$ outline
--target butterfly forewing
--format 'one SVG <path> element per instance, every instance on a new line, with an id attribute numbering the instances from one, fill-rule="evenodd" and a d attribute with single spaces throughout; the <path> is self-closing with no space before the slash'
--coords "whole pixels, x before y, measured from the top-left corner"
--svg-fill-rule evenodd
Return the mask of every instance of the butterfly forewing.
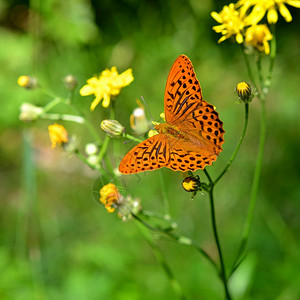
<path id="1" fill-rule="evenodd" d="M 128 152 L 122 160 L 119 167 L 119 171 L 124 174 L 130 174 L 137 173 L 142 171 L 158 169 L 167 165 L 169 161 L 170 150 L 166 135 L 158 134 L 150 138 L 149 138 L 135 146 L 135 147 Z"/>
<path id="2" fill-rule="evenodd" d="M 180 123 L 194 110 L 198 107 L 202 100 L 202 94 L 199 82 L 196 77 L 192 64 L 188 57 L 184 55 L 182 55 L 177 58 L 172 67 L 169 74 L 166 85 L 165 92 L 165 98 L 164 103 L 165 115 L 167 123 L 172 124 Z"/>

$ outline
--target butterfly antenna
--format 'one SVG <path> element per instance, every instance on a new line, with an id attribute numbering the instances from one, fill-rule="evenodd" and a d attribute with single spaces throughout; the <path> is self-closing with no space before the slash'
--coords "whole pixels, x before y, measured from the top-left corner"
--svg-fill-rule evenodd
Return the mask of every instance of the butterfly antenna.
<path id="1" fill-rule="evenodd" d="M 149 108 L 146 102 L 147 101 L 145 101 L 143 96 L 141 96 L 141 98 L 149 114 L 152 121 L 154 121 L 153 117 Z"/>

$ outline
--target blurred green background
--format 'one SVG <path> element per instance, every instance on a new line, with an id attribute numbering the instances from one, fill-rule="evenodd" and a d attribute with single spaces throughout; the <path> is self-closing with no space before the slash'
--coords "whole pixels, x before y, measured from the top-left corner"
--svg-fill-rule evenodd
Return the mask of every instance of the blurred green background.
<path id="1" fill-rule="evenodd" d="M 39 90 L 27 91 L 17 86 L 17 76 L 28 74 L 36 76 L 43 85 L 58 95 L 67 95 L 62 78 L 69 74 L 76 75 L 81 88 L 87 79 L 114 65 L 122 72 L 129 67 L 133 68 L 134 82 L 123 90 L 117 100 L 117 119 L 129 129 L 129 116 L 136 105 L 136 99 L 143 95 L 156 121 L 163 110 L 164 87 L 170 67 L 178 55 L 185 53 L 192 60 L 206 100 L 215 105 L 224 124 L 225 138 L 224 150 L 213 167 L 208 168 L 213 177 L 220 172 L 230 157 L 238 140 L 243 124 L 243 106 L 235 103 L 234 89 L 238 81 L 249 80 L 239 47 L 227 41 L 218 46 L 218 35 L 210 29 L 216 23 L 210 16 L 211 11 L 221 11 L 224 1 L 168 0 L 145 1 L 131 0 L 74 1 L 46 0 L 19 1 L 0 0 L 0 76 L 1 106 L 0 115 L 0 204 L 0 299 L 176 299 L 165 275 L 135 222 L 131 221 L 123 223 L 115 214 L 110 214 L 93 199 L 94 185 L 98 175 L 90 170 L 74 157 L 70 157 L 60 149 L 51 150 L 47 130 L 48 120 L 25 125 L 18 118 L 20 106 L 24 101 L 43 106 L 52 99 Z M 255 216 L 249 244 L 249 255 L 229 284 L 235 299 L 260 299 L 295 300 L 300 298 L 299 206 L 300 192 L 300 124 L 299 117 L 300 11 L 292 8 L 293 22 L 285 23 L 281 17 L 276 27 L 278 51 L 271 89 L 267 99 L 267 138 L 261 182 Z M 248 131 L 240 152 L 230 170 L 216 188 L 216 205 L 219 230 L 227 268 L 232 265 L 239 243 L 246 214 L 258 143 L 259 121 L 259 105 L 256 98 L 251 105 Z M 158 243 L 188 299 L 222 299 L 223 288 L 211 266 L 193 249 L 163 240 Z M 192 237 L 216 259 L 217 254 L 212 235 L 207 197 L 199 194 L 193 201 L 181 187 L 181 175 L 165 168 L 162 172 L 166 182 L 172 215 L 184 232 Z M 162 193 L 156 171 L 126 178 L 125 185 L 128 194 L 141 198 L 143 208 L 163 213 Z M 77 88 L 74 104 L 87 114 L 103 139 L 99 124 L 109 113 L 99 106 L 90 114 L 89 107 L 93 97 L 80 97 Z M 93 141 L 80 126 L 69 123 L 63 123 L 69 132 L 78 136 L 82 145 Z M 113 140 L 114 149 L 119 149 L 114 161 L 116 168 L 122 155 L 130 149 L 132 143 L 123 145 L 121 140 Z M 202 172 L 197 172 L 203 180 Z"/>

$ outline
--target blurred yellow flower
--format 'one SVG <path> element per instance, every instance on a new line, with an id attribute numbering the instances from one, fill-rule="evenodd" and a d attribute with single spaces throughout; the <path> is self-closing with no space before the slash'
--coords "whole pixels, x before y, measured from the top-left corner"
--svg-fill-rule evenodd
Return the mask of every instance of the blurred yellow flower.
<path id="1" fill-rule="evenodd" d="M 117 188 L 114 184 L 110 183 L 101 188 L 100 193 L 100 202 L 104 205 L 108 212 L 112 213 L 118 205 L 118 201 L 119 202 L 121 198 L 121 194 L 119 192 Z"/>
<path id="2" fill-rule="evenodd" d="M 250 13 L 246 19 L 249 24 L 257 24 L 264 16 L 267 12 L 267 19 L 269 24 L 273 24 L 277 22 L 278 16 L 277 9 L 284 18 L 288 22 L 292 21 L 292 17 L 286 5 L 287 4 L 295 7 L 300 8 L 300 0 L 239 0 L 236 7 L 240 7 L 240 11 L 246 12 L 250 7 L 253 7 Z"/>
<path id="3" fill-rule="evenodd" d="M 125 196 L 127 197 L 122 196 L 117 187 L 113 183 L 109 183 L 102 187 L 100 191 L 100 201 L 105 207 L 109 213 L 114 212 L 117 208 L 118 216 L 124 221 L 131 218 L 132 214 L 137 214 L 142 209 L 141 204 L 139 198 L 133 198 L 130 196 Z"/>
<path id="4" fill-rule="evenodd" d="M 221 25 L 214 26 L 213 28 L 217 33 L 221 33 L 223 36 L 218 40 L 218 44 L 225 40 L 234 35 L 237 42 L 237 43 L 241 44 L 243 41 L 243 37 L 242 32 L 244 28 L 247 24 L 245 22 L 244 16 L 244 12 L 241 12 L 235 9 L 234 3 L 230 3 L 228 6 L 224 6 L 221 12 L 220 13 L 214 12 L 211 13 L 211 15 L 217 22 L 221 24 Z"/>
<path id="5" fill-rule="evenodd" d="M 23 75 L 18 78 L 17 82 L 19 86 L 24 88 L 31 89 L 36 88 L 38 85 L 37 79 L 31 76 L 25 75 Z"/>
<path id="6" fill-rule="evenodd" d="M 87 80 L 87 84 L 83 86 L 80 90 L 80 95 L 85 96 L 95 94 L 96 97 L 92 103 L 90 108 L 92 112 L 103 98 L 102 106 L 106 108 L 110 103 L 111 96 L 115 96 L 119 94 L 121 89 L 122 88 L 130 84 L 133 80 L 132 69 L 129 69 L 120 74 L 118 74 L 116 67 L 112 67 L 109 71 L 109 69 L 104 70 L 99 77 L 95 76 Z"/>
<path id="7" fill-rule="evenodd" d="M 52 144 L 52 148 L 56 148 L 54 147 L 58 144 L 61 145 L 67 143 L 68 141 L 68 134 L 66 130 L 63 126 L 58 124 L 53 124 L 55 125 L 49 125 L 48 127 L 50 139 Z"/>
<path id="8" fill-rule="evenodd" d="M 272 39 L 272 35 L 269 30 L 267 26 L 268 25 L 262 24 L 259 25 L 253 25 L 246 30 L 245 36 L 245 40 L 246 44 L 251 46 L 258 50 L 258 51 L 265 52 L 266 55 L 269 55 L 270 51 L 269 41 Z"/>

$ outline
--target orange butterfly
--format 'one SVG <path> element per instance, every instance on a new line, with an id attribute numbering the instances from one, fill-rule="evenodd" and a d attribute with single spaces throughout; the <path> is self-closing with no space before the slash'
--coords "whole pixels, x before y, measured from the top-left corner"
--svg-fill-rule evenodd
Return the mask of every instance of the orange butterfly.
<path id="1" fill-rule="evenodd" d="M 222 149 L 222 145 L 224 142 L 224 137 L 223 123 L 212 105 L 203 100 L 202 94 L 199 82 L 196 77 L 192 64 L 189 58 L 184 55 L 180 55 L 173 64 L 168 77 L 165 90 L 164 102 L 164 106 L 166 122 L 155 126 L 158 134 L 151 137 L 140 143 L 128 152 L 122 160 L 119 167 L 119 171 L 124 174 L 129 174 L 158 169 L 164 167 L 170 168 L 175 171 L 194 171 L 198 169 L 203 169 L 207 165 L 211 165 L 217 158 Z"/>

